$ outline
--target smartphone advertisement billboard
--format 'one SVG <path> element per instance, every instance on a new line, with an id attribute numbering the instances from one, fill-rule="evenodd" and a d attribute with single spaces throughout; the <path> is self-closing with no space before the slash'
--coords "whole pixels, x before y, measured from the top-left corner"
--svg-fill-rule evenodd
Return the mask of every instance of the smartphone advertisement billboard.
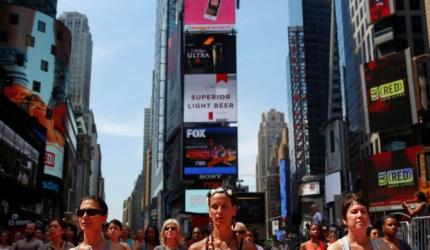
<path id="1" fill-rule="evenodd" d="M 10 25 L 4 26 L 10 37 L 26 37 L 25 44 L 15 40 L 10 39 L 0 50 L 0 66 L 4 69 L 9 81 L 4 85 L 3 90 L 4 95 L 24 110 L 31 116 L 36 118 L 47 130 L 47 141 L 45 157 L 45 169 L 43 173 L 63 179 L 63 164 L 65 140 L 64 136 L 66 131 L 65 125 L 67 117 L 66 107 L 66 84 L 71 36 L 67 28 L 60 22 L 44 14 L 25 8 L 19 8 L 11 5 L 10 10 L 7 8 L 0 10 L 0 16 L 7 16 L 11 13 L 18 13 L 22 19 L 22 26 Z M 45 26 L 38 25 L 42 19 Z M 40 27 L 45 27 L 42 32 Z"/>
<path id="2" fill-rule="evenodd" d="M 209 179 L 207 178 L 220 179 L 229 176 L 237 177 L 238 173 L 237 131 L 237 127 L 193 127 L 193 128 L 184 128 L 183 138 L 184 144 L 183 150 L 184 154 L 183 163 L 184 169 L 183 171 L 184 179 Z"/>
<path id="3" fill-rule="evenodd" d="M 197 75 L 184 75 L 184 122 L 202 122 L 206 123 L 223 122 L 237 122 L 237 82 L 235 74 L 199 74 Z"/>
<path id="4" fill-rule="evenodd" d="M 185 74 L 206 74 L 229 73 L 236 73 L 236 36 L 232 35 L 218 34 L 206 34 L 188 35 L 185 36 L 185 63 L 184 68 Z"/>
<path id="5" fill-rule="evenodd" d="M 230 31 L 235 29 L 236 0 L 185 0 L 184 7 L 184 27 L 185 31 L 193 32 L 216 31 Z"/>
<path id="6" fill-rule="evenodd" d="M 393 0 L 369 0 L 368 3 L 369 3 L 369 7 L 370 19 L 371 23 L 374 23 L 384 18 L 393 14 L 394 12 L 394 7 L 392 1 Z"/>
<path id="7" fill-rule="evenodd" d="M 376 132 L 412 124 L 412 111 L 411 94 L 413 97 L 413 88 L 410 88 L 411 83 L 408 80 L 408 73 L 406 61 L 405 52 L 402 51 L 394 55 L 383 58 L 364 64 L 364 72 L 369 125 L 370 132 Z M 412 94 L 409 90 L 412 89 Z"/>
<path id="8" fill-rule="evenodd" d="M 362 162 L 362 174 L 364 187 L 368 194 L 368 199 L 370 207 L 373 211 L 378 207 L 382 207 L 385 209 L 395 209 L 394 205 L 398 208 L 402 201 L 413 202 L 414 196 L 414 192 L 418 191 L 417 164 L 417 153 L 422 151 L 423 147 L 421 146 L 414 147 L 410 147 L 403 150 L 385 152 L 371 156 L 366 159 Z"/>

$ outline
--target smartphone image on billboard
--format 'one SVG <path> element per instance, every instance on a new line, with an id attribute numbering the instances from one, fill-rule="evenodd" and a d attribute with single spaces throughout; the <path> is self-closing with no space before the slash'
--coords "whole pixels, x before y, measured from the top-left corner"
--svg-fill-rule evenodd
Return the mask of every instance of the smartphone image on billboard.
<path id="1" fill-rule="evenodd" d="M 204 18 L 211 20 L 213 20 L 213 21 L 217 19 L 217 16 L 220 8 L 221 2 L 223 0 L 208 0 L 208 4 L 204 15 Z"/>

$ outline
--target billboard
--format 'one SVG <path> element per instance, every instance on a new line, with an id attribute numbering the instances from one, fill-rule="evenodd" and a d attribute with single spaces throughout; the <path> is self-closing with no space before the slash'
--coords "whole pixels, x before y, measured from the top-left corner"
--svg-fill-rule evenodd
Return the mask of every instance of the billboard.
<path id="1" fill-rule="evenodd" d="M 411 101 L 412 97 L 414 99 L 412 83 L 408 79 L 408 66 L 406 62 L 406 53 L 403 51 L 391 56 L 386 57 L 364 64 L 364 69 L 365 87 L 366 95 L 365 95 L 368 112 L 369 128 L 370 132 L 376 132 L 412 124 L 413 119 L 412 104 L 416 103 Z"/>
<path id="2" fill-rule="evenodd" d="M 237 122 L 237 80 L 235 74 L 199 74 L 197 75 L 184 75 L 184 122 L 205 122 L 209 123 L 220 122 Z"/>
<path id="3" fill-rule="evenodd" d="M 281 201 L 280 199 L 281 205 L 281 213 L 282 217 L 286 218 L 288 214 L 287 203 L 287 195 L 288 197 L 287 188 L 288 176 L 286 171 L 286 161 L 284 160 L 280 160 L 280 167 L 279 171 L 280 175 L 280 193 Z"/>
<path id="4" fill-rule="evenodd" d="M 390 209 L 389 206 L 399 206 L 396 208 L 401 208 L 402 201 L 413 202 L 414 192 L 418 191 L 417 164 L 417 153 L 423 150 L 423 146 L 418 146 L 414 147 L 410 147 L 403 150 L 385 152 L 371 156 L 366 159 L 362 162 L 362 176 L 364 180 L 364 186 L 367 191 L 370 208 L 381 207 L 385 207 L 385 209 Z"/>
<path id="5" fill-rule="evenodd" d="M 208 213 L 208 204 L 207 195 L 210 189 L 188 189 L 186 190 L 185 191 L 185 210 L 186 212 L 197 213 Z"/>
<path id="6" fill-rule="evenodd" d="M 236 36 L 223 34 L 201 34 L 191 35 L 187 34 L 185 37 L 185 57 L 184 55 L 185 63 L 184 68 L 185 74 L 206 74 L 229 73 L 236 73 Z"/>
<path id="7" fill-rule="evenodd" d="M 236 0 L 185 0 L 184 7 L 184 27 L 185 31 L 193 32 L 216 31 L 230 31 L 235 29 Z"/>
<path id="8" fill-rule="evenodd" d="M 237 131 L 237 127 L 195 127 L 191 128 L 184 128 L 183 140 L 184 144 L 183 150 L 184 154 L 183 163 L 184 169 L 183 171 L 184 179 L 208 179 L 208 177 L 218 177 L 218 179 L 228 176 L 232 176 L 237 177 L 238 173 Z"/>
<path id="9" fill-rule="evenodd" d="M 3 88 L 3 94 L 18 106 L 24 110 L 31 116 L 36 118 L 47 130 L 47 140 L 45 156 L 45 166 L 44 173 L 62 179 L 63 175 L 63 164 L 67 113 L 66 98 L 66 85 L 71 36 L 67 28 L 60 22 L 40 12 L 36 12 L 30 9 L 6 4 L 0 11 L 0 27 L 7 27 L 8 36 L 9 40 L 0 42 L 0 67 L 4 69 L 7 80 Z M 18 14 L 21 18 L 20 25 L 8 25 L 10 13 Z M 21 37 L 26 37 L 26 39 L 16 39 Z"/>
<path id="10" fill-rule="evenodd" d="M 305 196 L 320 195 L 320 185 L 319 181 L 313 181 L 309 182 L 304 182 L 299 185 L 299 196 Z"/>
<path id="11" fill-rule="evenodd" d="M 335 197 L 336 195 L 340 195 L 342 191 L 341 186 L 341 173 L 342 172 L 338 171 L 325 176 L 325 202 L 326 204 L 335 201 Z"/>
<path id="12" fill-rule="evenodd" d="M 369 7 L 370 19 L 371 23 L 374 23 L 394 13 L 394 7 L 393 5 L 392 0 L 369 0 L 368 3 L 369 3 Z"/>

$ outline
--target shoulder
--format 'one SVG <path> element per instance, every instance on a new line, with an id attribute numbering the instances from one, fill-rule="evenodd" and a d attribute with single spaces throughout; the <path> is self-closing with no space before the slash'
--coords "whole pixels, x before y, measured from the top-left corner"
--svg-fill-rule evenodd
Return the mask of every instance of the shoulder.
<path id="1" fill-rule="evenodd" d="M 328 246 L 327 249 L 328 250 L 341 250 L 343 249 L 341 243 L 341 242 L 342 241 L 338 240 Z"/>
<path id="2" fill-rule="evenodd" d="M 120 243 L 112 242 L 111 245 L 111 249 L 114 250 L 127 250 L 127 249 L 124 245 Z"/>
<path id="3" fill-rule="evenodd" d="M 158 245 L 154 247 L 154 250 L 162 250 L 164 247 L 162 245 Z"/>
<path id="4" fill-rule="evenodd" d="M 67 250 L 75 247 L 73 243 L 69 242 L 66 242 L 65 246 L 65 250 Z"/>
<path id="5" fill-rule="evenodd" d="M 247 240 L 243 240 L 243 245 L 242 249 L 247 250 L 257 250 L 257 248 L 255 244 Z"/>
<path id="6" fill-rule="evenodd" d="M 193 243 L 188 249 L 191 250 L 200 250 L 205 249 L 205 243 L 207 239 L 207 237 L 202 240 L 198 242 Z"/>

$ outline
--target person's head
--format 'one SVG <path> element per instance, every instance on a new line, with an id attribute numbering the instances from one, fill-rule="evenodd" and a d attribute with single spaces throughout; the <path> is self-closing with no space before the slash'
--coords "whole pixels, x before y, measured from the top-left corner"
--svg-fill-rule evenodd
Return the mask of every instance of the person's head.
<path id="1" fill-rule="evenodd" d="M 131 238 L 131 230 L 129 226 L 127 225 L 123 225 L 122 233 L 121 237 L 123 240 L 127 240 Z"/>
<path id="2" fill-rule="evenodd" d="M 356 229 L 367 230 L 370 221 L 367 202 L 363 198 L 360 194 L 350 193 L 345 196 L 343 201 L 342 208 L 342 222 L 346 225 L 348 229 Z"/>
<path id="3" fill-rule="evenodd" d="M 136 232 L 135 236 L 135 240 L 139 240 L 139 241 L 144 239 L 145 237 L 145 233 L 144 229 L 138 229 Z"/>
<path id="4" fill-rule="evenodd" d="M 122 234 L 122 228 L 123 228 L 122 224 L 119 220 L 113 219 L 108 223 L 107 234 L 110 240 L 111 240 L 114 242 L 119 242 L 119 240 Z"/>
<path id="5" fill-rule="evenodd" d="M 327 240 L 329 244 L 330 244 L 334 243 L 337 239 L 337 236 L 336 231 L 333 230 L 329 230 L 329 232 L 327 236 Z"/>
<path id="6" fill-rule="evenodd" d="M 225 187 L 221 187 L 214 189 L 210 190 L 207 195 L 208 199 L 209 211 L 209 217 L 212 223 L 215 227 L 221 225 L 229 226 L 230 228 L 233 222 L 233 219 L 236 215 L 237 209 L 236 205 L 237 201 L 236 197 L 231 188 Z"/>
<path id="7" fill-rule="evenodd" d="M 167 245 L 169 241 L 176 241 L 176 245 L 178 246 L 178 245 L 182 244 L 182 234 L 181 229 L 179 223 L 176 219 L 170 218 L 172 219 L 167 219 L 163 224 L 160 235 L 160 241 L 161 245 L 165 246 Z"/>
<path id="8" fill-rule="evenodd" d="M 65 233 L 67 225 L 63 220 L 56 218 L 57 219 L 52 219 L 48 225 L 48 231 L 50 240 L 53 241 L 61 240 L 63 237 L 63 236 Z"/>
<path id="9" fill-rule="evenodd" d="M 385 235 L 393 237 L 395 237 L 399 227 L 399 223 L 397 219 L 397 218 L 392 215 L 388 215 L 383 218 L 383 223 L 382 227 L 384 234 Z"/>
<path id="10" fill-rule="evenodd" d="M 18 232 L 20 231 L 14 233 L 13 241 L 15 242 L 24 238 L 23 234 L 21 233 L 23 232 Z"/>
<path id="11" fill-rule="evenodd" d="M 368 235 L 370 239 L 375 240 L 378 238 L 379 238 L 379 229 L 376 227 L 371 227 L 369 230 L 369 231 Z"/>
<path id="12" fill-rule="evenodd" d="M 246 231 L 246 235 L 245 239 L 251 242 L 255 243 L 255 239 L 254 232 L 252 230 L 248 229 Z"/>
<path id="13" fill-rule="evenodd" d="M 320 237 L 321 233 L 321 228 L 319 224 L 315 223 L 311 223 L 309 229 L 309 234 L 311 239 L 318 239 Z"/>
<path id="14" fill-rule="evenodd" d="M 201 228 L 199 227 L 194 227 L 193 231 L 192 232 L 192 239 L 196 242 L 197 242 L 203 239 L 204 238 L 203 236 L 203 232 Z"/>
<path id="15" fill-rule="evenodd" d="M 42 241 L 46 240 L 45 239 L 45 233 L 42 229 L 38 228 L 36 228 L 34 237 Z"/>
<path id="16" fill-rule="evenodd" d="M 76 213 L 79 218 L 79 224 L 82 231 L 88 232 L 92 232 L 96 234 L 100 234 L 103 228 L 103 224 L 105 223 L 107 218 L 108 210 L 107 206 L 105 202 L 101 197 L 95 196 L 88 196 L 81 199 L 80 206 Z"/>
<path id="17" fill-rule="evenodd" d="M 312 214 L 315 214 L 318 210 L 318 208 L 316 204 L 314 202 L 310 207 Z"/>
<path id="18" fill-rule="evenodd" d="M 145 240 L 148 242 L 154 243 L 155 245 L 159 245 L 160 242 L 159 241 L 160 236 L 159 233 L 158 228 L 154 226 L 148 226 L 145 231 Z"/>
<path id="19" fill-rule="evenodd" d="M 414 195 L 417 201 L 421 203 L 422 202 L 427 202 L 427 199 L 424 193 L 420 191 L 417 191 Z"/>
<path id="20" fill-rule="evenodd" d="M 76 245 L 77 243 L 77 233 L 78 235 L 77 227 L 73 224 L 68 223 L 65 230 L 64 237 L 67 242 L 70 242 Z"/>
<path id="21" fill-rule="evenodd" d="M 37 230 L 36 223 L 32 222 L 31 222 L 27 224 L 25 230 L 24 235 L 25 233 L 25 238 L 30 239 L 34 237 L 35 236 L 36 228 Z"/>
<path id="22" fill-rule="evenodd" d="M 0 245 L 6 245 L 11 246 L 12 244 L 12 238 L 11 234 L 7 231 L 2 231 L 0 235 Z"/>
<path id="23" fill-rule="evenodd" d="M 244 239 L 246 238 L 246 234 L 247 228 L 245 224 L 241 222 L 236 222 L 234 226 L 234 230 L 236 235 L 239 239 Z"/>

